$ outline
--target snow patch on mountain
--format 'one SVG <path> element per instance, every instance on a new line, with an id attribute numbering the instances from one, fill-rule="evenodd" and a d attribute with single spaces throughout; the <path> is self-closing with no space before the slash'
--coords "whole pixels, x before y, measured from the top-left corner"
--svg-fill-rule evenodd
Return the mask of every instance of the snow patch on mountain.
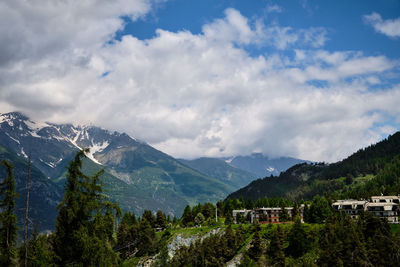
<path id="1" fill-rule="evenodd" d="M 25 120 L 24 122 L 28 128 L 30 133 L 32 137 L 41 138 L 42 138 L 38 133 L 40 130 L 46 127 L 49 127 L 50 125 L 44 122 L 36 122 L 29 120 Z"/>
<path id="2" fill-rule="evenodd" d="M 276 169 L 274 167 L 270 166 L 265 169 L 270 172 L 274 172 Z"/>
<path id="3" fill-rule="evenodd" d="M 102 165 L 96 158 L 95 160 L 94 154 L 102 151 L 108 147 L 109 143 L 108 141 L 105 141 L 102 143 L 93 144 L 90 148 L 89 146 L 89 153 L 86 154 L 86 156 L 90 158 L 93 161 L 98 164 Z"/>
<path id="4" fill-rule="evenodd" d="M 81 136 L 81 131 L 74 128 L 74 127 L 70 129 L 72 129 L 72 130 L 75 134 L 74 138 L 72 139 L 68 137 L 66 137 L 67 140 L 76 147 L 81 150 L 81 148 L 77 145 L 77 141 L 78 141 L 80 134 Z"/>
<path id="5" fill-rule="evenodd" d="M 25 158 L 29 158 L 28 157 L 23 148 L 21 148 L 21 153 Z"/>
<path id="6" fill-rule="evenodd" d="M 232 157 L 225 160 L 225 162 L 229 164 L 231 163 L 234 158 L 235 157 Z"/>
<path id="7" fill-rule="evenodd" d="M 20 141 L 14 138 L 7 133 L 5 133 L 8 137 L 17 143 L 20 144 Z"/>

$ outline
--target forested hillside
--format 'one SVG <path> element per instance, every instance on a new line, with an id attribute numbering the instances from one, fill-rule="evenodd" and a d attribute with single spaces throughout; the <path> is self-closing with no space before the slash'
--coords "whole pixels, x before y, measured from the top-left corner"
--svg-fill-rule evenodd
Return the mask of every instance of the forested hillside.
<path id="1" fill-rule="evenodd" d="M 399 183 L 396 181 L 391 181 L 388 185 L 391 189 L 387 188 L 385 177 L 384 173 L 396 167 L 390 167 L 389 165 L 396 166 L 400 152 L 400 131 L 380 142 L 360 150 L 343 160 L 333 164 L 317 163 L 313 163 L 309 164 L 305 163 L 296 165 L 277 176 L 271 176 L 256 180 L 251 183 L 247 186 L 229 195 L 228 198 L 249 198 L 256 199 L 267 196 L 279 196 L 299 199 L 303 198 L 310 199 L 317 194 L 335 193 L 340 194 L 352 191 L 351 196 L 362 195 L 367 195 L 360 192 L 379 193 L 390 192 L 394 193 L 393 186 Z"/>

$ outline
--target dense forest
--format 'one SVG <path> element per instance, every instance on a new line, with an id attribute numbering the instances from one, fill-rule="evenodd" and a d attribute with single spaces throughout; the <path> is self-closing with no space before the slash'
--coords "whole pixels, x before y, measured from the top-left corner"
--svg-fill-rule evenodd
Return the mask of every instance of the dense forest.
<path id="1" fill-rule="evenodd" d="M 400 228 L 368 213 L 362 213 L 356 221 L 344 214 L 332 210 L 331 203 L 338 198 L 364 198 L 381 193 L 391 195 L 400 193 L 400 158 L 392 152 L 391 146 L 398 146 L 399 134 L 383 141 L 384 146 L 378 144 L 358 152 L 344 161 L 333 166 L 324 164 L 302 164 L 294 167 L 277 177 L 265 178 L 271 181 L 280 178 L 282 183 L 280 190 L 296 186 L 302 193 L 294 196 L 262 193 L 262 186 L 258 197 L 230 197 L 215 204 L 206 203 L 186 207 L 181 218 L 167 216 L 160 210 L 155 213 L 147 209 L 139 217 L 130 212 L 122 213 L 117 203 L 110 202 L 104 195 L 101 180 L 102 170 L 90 176 L 82 172 L 82 162 L 87 151 L 80 151 L 70 163 L 67 171 L 64 196 L 59 204 L 55 231 L 51 233 L 39 233 L 35 231 L 23 242 L 17 242 L 17 220 L 14 201 L 19 197 L 15 192 L 15 183 L 12 164 L 5 160 L 1 163 L 7 174 L 0 184 L 0 266 L 7 266 L 214 266 L 224 266 L 228 263 L 232 266 L 398 266 L 400 262 Z M 232 210 L 237 209 L 263 207 L 298 207 L 305 203 L 303 215 L 305 223 L 301 223 L 297 211 L 290 216 L 282 213 L 281 224 L 251 224 L 249 217 L 237 217 L 237 224 L 233 224 Z M 310 190 L 319 175 L 320 185 Z M 342 173 L 342 168 L 347 168 L 348 173 Z M 338 185 L 332 186 L 333 181 Z"/>

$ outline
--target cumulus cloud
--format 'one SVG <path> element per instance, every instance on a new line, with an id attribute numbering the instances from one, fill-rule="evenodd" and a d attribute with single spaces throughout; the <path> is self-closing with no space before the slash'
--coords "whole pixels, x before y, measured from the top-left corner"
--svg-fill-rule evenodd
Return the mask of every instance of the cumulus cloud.
<path id="1" fill-rule="evenodd" d="M 35 26 L 27 26 L 28 22 L 21 16 L 29 17 L 30 12 L 25 1 L 15 1 L 21 6 L 10 8 L 8 18 L 0 17 L 0 25 L 13 25 L 12 31 L 21 33 L 18 42 L 31 52 L 22 55 L 13 53 L 0 66 L 0 111 L 20 110 L 37 119 L 60 122 L 91 123 L 112 129 L 123 131 L 177 157 L 226 156 L 251 153 L 257 151 L 273 156 L 289 155 L 312 160 L 334 161 L 348 155 L 361 147 L 377 141 L 394 128 L 384 123 L 390 118 L 400 119 L 400 85 L 384 90 L 369 90 L 371 82 L 376 86 L 385 80 L 385 74 L 395 69 L 399 64 L 383 56 L 365 56 L 359 52 L 329 52 L 320 48 L 325 42 L 311 36 L 327 35 L 323 29 L 294 29 L 250 20 L 234 9 L 227 9 L 223 17 L 204 25 L 202 33 L 194 34 L 188 31 L 173 32 L 158 29 L 154 38 L 142 40 L 130 35 L 123 36 L 120 41 L 111 39 L 115 32 L 123 27 L 122 15 L 135 19 L 146 14 L 152 3 L 129 1 L 133 10 L 121 8 L 102 8 L 89 20 L 79 23 L 80 13 L 86 13 L 84 8 L 69 8 L 68 2 L 63 2 L 65 14 L 48 2 L 46 16 Z M 63 38 L 63 31 L 71 35 L 55 42 L 52 33 L 35 36 L 41 24 L 49 24 L 55 16 L 65 16 L 56 27 L 59 38 Z M 267 55 L 251 56 L 245 48 L 250 45 L 269 45 L 277 49 Z M 280 50 L 297 46 L 294 58 L 289 58 Z M 0 51 L 11 51 L 8 44 L 0 43 Z M 323 82 L 323 88 L 316 86 L 315 80 Z M 73 18 L 72 25 L 65 25 L 69 17 Z M 91 32 L 89 39 L 84 38 L 84 32 Z M 0 28 L 2 34 L 12 30 Z M 48 46 L 55 47 L 46 53 Z"/>
<path id="2" fill-rule="evenodd" d="M 374 12 L 369 15 L 365 15 L 363 18 L 366 23 L 372 25 L 375 30 L 376 31 L 389 37 L 394 38 L 400 37 L 400 18 L 383 20 L 380 14 Z"/>

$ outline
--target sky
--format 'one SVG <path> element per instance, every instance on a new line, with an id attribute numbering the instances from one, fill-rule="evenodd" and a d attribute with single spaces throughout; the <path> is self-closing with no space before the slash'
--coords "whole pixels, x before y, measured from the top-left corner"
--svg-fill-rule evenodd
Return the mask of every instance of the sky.
<path id="1" fill-rule="evenodd" d="M 68 0 L 5 0 L 0 2 L 0 112 L 21 111 L 33 119 L 59 123 L 90 124 L 127 133 L 175 157 L 183 158 L 208 157 L 224 157 L 262 153 L 271 157 L 289 156 L 315 161 L 333 162 L 344 158 L 361 148 L 377 142 L 400 129 L 400 1 L 292 0 L 281 1 L 263 0 L 197 0 L 84 0 L 80 1 Z"/>

